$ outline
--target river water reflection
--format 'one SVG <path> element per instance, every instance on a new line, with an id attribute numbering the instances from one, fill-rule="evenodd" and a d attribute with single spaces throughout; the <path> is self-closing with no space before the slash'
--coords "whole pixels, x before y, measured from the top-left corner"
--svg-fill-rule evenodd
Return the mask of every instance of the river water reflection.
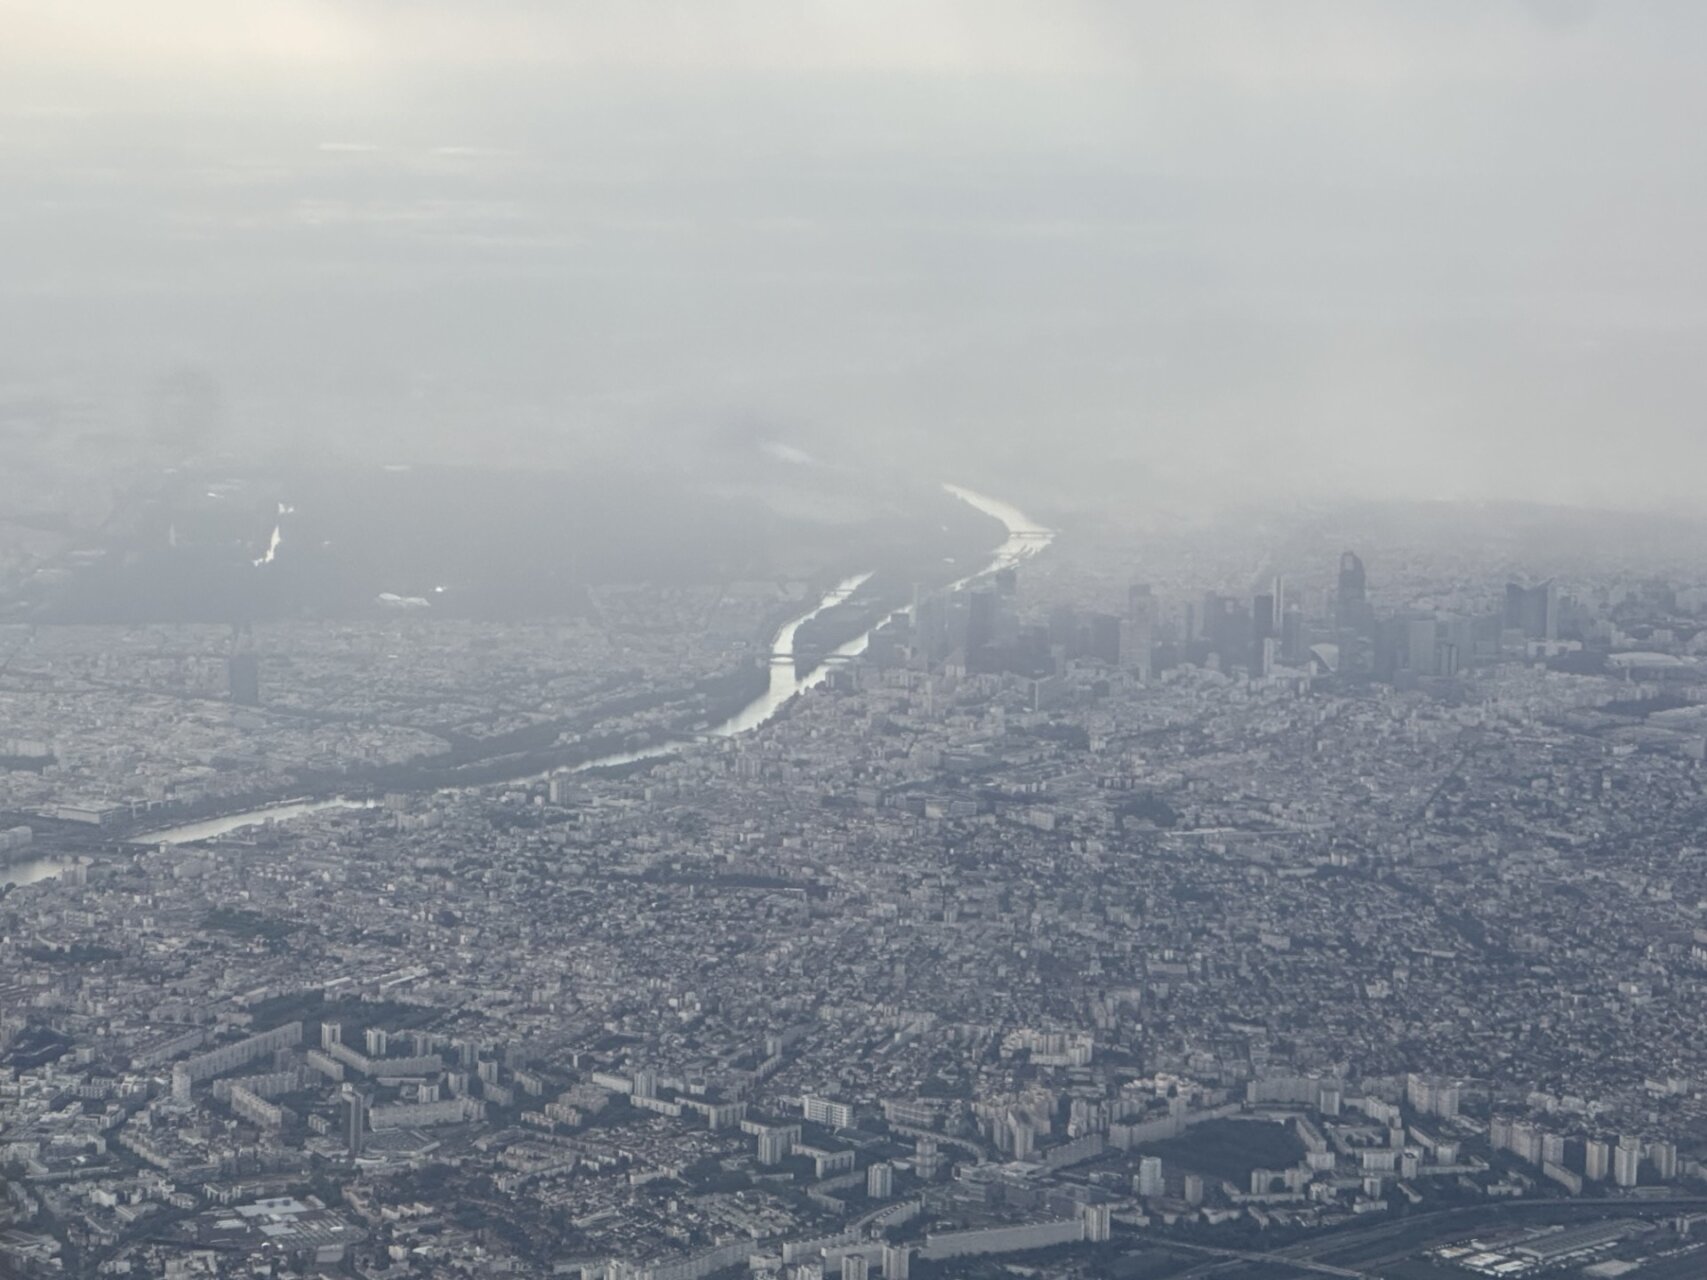
<path id="1" fill-rule="evenodd" d="M 803 675 L 796 670 L 794 640 L 802 625 L 849 599 L 871 576 L 870 572 L 851 575 L 829 591 L 807 611 L 783 624 L 772 642 L 767 689 L 735 715 L 708 731 L 708 737 L 729 737 L 755 729 L 775 717 L 794 697 L 824 682 L 836 661 L 858 656 L 868 647 L 876 627 L 840 645 L 821 663 Z M 246 827 L 281 821 L 334 808 L 372 807 L 375 801 L 335 797 L 326 799 L 290 801 L 138 835 L 133 842 L 148 845 L 190 843 L 220 836 Z M 1006 526 L 1008 536 L 985 565 L 951 585 L 960 588 L 986 574 L 1012 566 L 1046 547 L 1054 534 L 1010 505 L 960 486 L 944 484 L 944 490 Z M 631 751 L 601 756 L 574 767 L 573 772 L 627 765 L 681 753 L 704 738 L 665 741 Z M 548 774 L 528 773 L 510 781 L 544 778 Z"/>

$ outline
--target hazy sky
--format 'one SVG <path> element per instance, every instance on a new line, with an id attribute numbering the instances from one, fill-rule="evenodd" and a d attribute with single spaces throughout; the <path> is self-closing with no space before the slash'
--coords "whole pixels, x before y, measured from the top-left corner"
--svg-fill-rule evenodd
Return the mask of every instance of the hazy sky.
<path id="1" fill-rule="evenodd" d="M 977 457 L 957 475 L 1245 494 L 1344 491 L 1631 502 L 1691 498 L 1707 463 L 1703 302 L 1707 4 L 1634 0 L 943 2 L 312 0 L 0 1 L 0 405 L 80 404 L 126 430 L 142 430 L 157 380 L 186 366 L 218 377 L 233 437 L 401 457 L 555 461 L 755 430 L 831 456 Z"/>

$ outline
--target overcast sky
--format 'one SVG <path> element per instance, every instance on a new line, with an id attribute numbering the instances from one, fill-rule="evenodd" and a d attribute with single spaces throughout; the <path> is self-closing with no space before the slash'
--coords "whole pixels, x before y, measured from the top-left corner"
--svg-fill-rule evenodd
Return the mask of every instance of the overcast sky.
<path id="1" fill-rule="evenodd" d="M 957 475 L 1228 493 L 1502 496 L 1617 503 L 1687 500 L 1707 467 L 1703 330 L 1707 6 L 1696 0 L 1381 0 L 1134 3 L 884 0 L 505 3 L 501 0 L 0 0 L 0 400 L 80 402 L 126 431 L 145 427 L 151 386 L 178 367 L 218 378 L 232 437 L 381 456 L 563 462 L 750 429 L 817 454 L 976 460 Z"/>

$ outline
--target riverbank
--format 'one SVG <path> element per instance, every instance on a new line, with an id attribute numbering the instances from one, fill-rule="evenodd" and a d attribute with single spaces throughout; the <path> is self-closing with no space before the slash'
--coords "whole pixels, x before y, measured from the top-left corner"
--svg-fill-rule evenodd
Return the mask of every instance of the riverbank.
<path id="1" fill-rule="evenodd" d="M 836 618 L 875 577 L 866 571 L 848 576 L 823 593 L 812 607 L 778 627 L 765 664 L 749 664 L 689 688 L 617 698 L 568 721 L 533 726 L 499 745 L 522 748 L 470 758 L 470 751 L 493 744 L 456 744 L 444 754 L 405 765 L 378 767 L 365 771 L 299 775 L 276 795 L 214 805 L 167 826 L 149 824 L 146 817 L 124 828 L 100 832 L 99 843 L 189 843 L 270 821 L 283 821 L 332 808 L 372 806 L 383 793 L 440 791 L 539 779 L 557 771 L 621 768 L 679 753 L 708 738 L 735 736 L 761 726 L 828 676 L 831 661 L 863 653 L 876 629 L 911 606 L 883 599 L 899 589 L 894 584 L 840 619 Z M 1010 505 L 957 486 L 944 485 L 947 492 L 1002 524 L 1008 535 L 979 570 L 945 584 L 952 590 L 1039 552 L 1054 535 Z M 686 704 L 674 717 L 646 734 L 592 734 L 597 725 L 617 715 L 668 705 L 672 700 Z M 814 653 L 805 652 L 800 637 L 821 620 L 827 625 L 812 637 Z M 586 731 L 590 735 L 562 743 L 562 734 Z"/>

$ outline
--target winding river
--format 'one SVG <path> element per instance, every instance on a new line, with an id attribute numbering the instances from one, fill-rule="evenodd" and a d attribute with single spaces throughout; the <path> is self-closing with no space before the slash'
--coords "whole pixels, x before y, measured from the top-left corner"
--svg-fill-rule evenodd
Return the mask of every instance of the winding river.
<path id="1" fill-rule="evenodd" d="M 708 737 L 729 737 L 745 733 L 770 721 L 796 696 L 821 684 L 829 675 L 835 661 L 858 656 L 869 646 L 876 627 L 840 645 L 820 664 L 802 676 L 796 669 L 794 643 L 800 626 L 848 600 L 872 575 L 861 572 L 838 583 L 807 611 L 785 623 L 772 640 L 768 688 L 743 709 L 701 737 L 666 741 L 628 752 L 616 753 L 586 761 L 569 771 L 577 772 L 623 765 L 678 754 Z M 328 809 L 371 807 L 377 802 L 357 797 L 292 800 L 137 835 L 132 843 L 151 845 L 191 843 L 212 838 L 246 827 L 284 821 Z M 1007 537 L 985 565 L 950 586 L 957 589 L 987 574 L 1012 566 L 1044 549 L 1055 535 L 1010 505 L 957 485 L 943 484 L 944 491 L 1005 525 Z M 541 779 L 549 774 L 531 774 L 510 781 Z M 910 613 L 910 606 L 888 616 L 885 621 Z M 33 878 L 59 874 L 55 869 Z M 0 868 L 0 883 L 7 877 Z"/>

